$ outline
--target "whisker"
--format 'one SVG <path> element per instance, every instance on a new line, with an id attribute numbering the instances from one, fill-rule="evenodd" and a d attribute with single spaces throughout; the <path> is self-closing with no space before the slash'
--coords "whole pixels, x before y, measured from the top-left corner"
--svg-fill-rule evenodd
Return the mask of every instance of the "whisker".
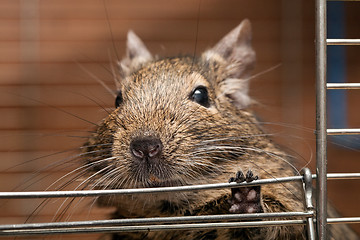
<path id="1" fill-rule="evenodd" d="M 278 68 L 283 64 L 281 63 L 278 64 L 267 69 L 265 69 L 265 70 L 253 75 L 250 77 L 246 79 L 248 81 L 258 77 L 262 75 L 264 75 Z"/>
<path id="2" fill-rule="evenodd" d="M 83 189 L 89 184 L 89 179 L 91 179 L 95 176 L 101 173 L 102 172 L 108 170 L 106 169 L 113 167 L 110 165 L 96 172 L 90 176 L 88 177 L 79 184 L 78 185 L 78 186 L 74 188 L 74 191 L 78 190 L 81 186 L 83 186 L 82 190 Z M 61 209 L 62 209 L 66 202 L 70 198 L 65 198 L 65 199 L 62 203 L 58 208 L 58 209 L 55 214 L 55 216 L 58 216 Z M 71 203 L 77 198 L 75 196 L 65 208 L 66 210 L 64 211 L 67 211 L 68 207 L 70 207 Z M 63 213 L 59 214 L 62 215 Z"/>
<path id="3" fill-rule="evenodd" d="M 99 125 L 86 119 L 75 114 L 58 107 L 55 106 L 47 103 L 30 97 L 24 96 L 18 94 L 12 93 L 13 95 L 24 98 L 33 102 L 35 102 L 48 107 L 56 110 L 60 112 L 64 113 L 77 119 L 82 120 L 82 121 L 90 124 L 94 126 L 99 127 Z"/>
<path id="4" fill-rule="evenodd" d="M 60 171 L 66 169 L 70 166 L 72 165 L 76 165 L 77 163 L 72 160 L 85 156 L 89 154 L 105 152 L 108 150 L 104 149 L 102 150 L 91 151 L 84 153 L 78 154 L 67 158 L 56 161 L 42 168 L 35 172 L 29 177 L 25 180 L 27 184 L 26 185 L 22 184 L 21 184 L 14 189 L 12 190 L 14 191 L 17 189 L 21 188 L 23 190 L 27 189 L 34 184 L 35 184 L 48 177 L 53 173 L 48 173 L 44 176 L 40 177 L 40 175 L 42 173 L 50 171 L 50 170 L 55 171 L 55 170 Z M 60 166 L 62 166 L 62 168 L 56 168 Z"/>
<path id="5" fill-rule="evenodd" d="M 108 93 L 109 92 L 115 99 L 116 95 L 115 92 L 109 87 L 105 84 L 106 83 L 90 71 L 83 66 L 83 65 L 78 63 L 78 66 L 88 75 L 93 79 L 96 81 L 106 89 Z"/>
<path id="6" fill-rule="evenodd" d="M 45 191 L 50 189 L 53 186 L 65 178 L 82 169 L 84 170 L 79 173 L 83 172 L 87 172 L 89 166 L 91 167 L 98 164 L 115 159 L 117 158 L 115 157 L 109 157 L 109 158 L 98 160 L 94 162 L 91 162 L 87 164 L 83 165 L 82 166 L 77 168 L 66 174 L 51 184 Z"/>

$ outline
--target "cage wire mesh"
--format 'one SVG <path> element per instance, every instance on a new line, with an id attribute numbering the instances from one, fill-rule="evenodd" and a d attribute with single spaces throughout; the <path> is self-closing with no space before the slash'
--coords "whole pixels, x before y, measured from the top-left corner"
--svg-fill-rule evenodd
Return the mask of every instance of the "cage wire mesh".
<path id="1" fill-rule="evenodd" d="M 284 178 L 256 180 L 250 183 L 229 183 L 173 187 L 137 189 L 64 191 L 28 192 L 0 192 L 0 199 L 52 198 L 85 197 L 94 197 L 108 195 L 127 194 L 147 194 L 151 193 L 189 191 L 202 191 L 217 189 L 268 184 L 279 184 L 292 181 L 302 181 L 304 188 L 304 200 L 306 208 L 305 212 L 290 212 L 241 214 L 171 217 L 124 219 L 43 223 L 33 223 L 0 225 L 0 236 L 21 236 L 84 233 L 105 233 L 133 231 L 153 231 L 220 228 L 260 227 L 299 224 L 307 225 L 308 239 L 327 239 L 326 224 L 345 223 L 360 223 L 360 217 L 340 218 L 327 218 L 326 212 L 327 208 L 327 179 L 360 179 L 360 173 L 345 173 L 341 174 L 327 173 L 327 135 L 339 135 L 360 134 L 360 129 L 327 129 L 326 93 L 328 89 L 360 89 L 360 83 L 327 83 L 326 71 L 327 45 L 360 45 L 360 39 L 327 39 L 326 26 L 326 0 L 316 0 L 316 32 L 317 86 L 317 128 L 316 132 L 317 148 L 317 174 L 311 174 L 309 169 L 303 169 L 303 176 L 291 176 Z M 313 196 L 312 184 L 313 178 L 317 181 L 316 202 L 316 210 L 312 203 Z M 293 220 L 269 220 L 275 218 L 289 218 Z M 316 214 L 316 228 L 314 222 Z M 225 222 L 230 220 L 233 222 Z"/>

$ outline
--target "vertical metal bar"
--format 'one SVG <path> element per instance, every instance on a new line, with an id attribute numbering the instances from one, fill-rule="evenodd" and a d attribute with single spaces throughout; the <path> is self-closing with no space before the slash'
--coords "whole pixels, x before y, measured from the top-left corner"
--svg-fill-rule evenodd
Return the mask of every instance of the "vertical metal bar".
<path id="1" fill-rule="evenodd" d="M 327 239 L 327 181 L 326 177 L 327 171 L 327 139 L 326 106 L 326 40 L 327 36 L 326 29 L 326 0 L 316 0 L 316 153 L 317 163 L 316 167 L 317 179 L 317 194 L 316 198 L 317 202 L 316 206 L 317 214 L 317 231 L 318 239 L 323 240 Z"/>
<path id="2" fill-rule="evenodd" d="M 314 208 L 312 201 L 312 176 L 311 171 L 307 168 L 306 168 L 302 170 L 302 174 L 304 178 L 303 181 L 304 192 L 305 198 L 306 211 L 308 212 L 311 211 L 313 212 Z M 306 218 L 307 224 L 307 229 L 308 239 L 311 240 L 315 240 L 315 229 L 314 225 L 313 216 Z"/>

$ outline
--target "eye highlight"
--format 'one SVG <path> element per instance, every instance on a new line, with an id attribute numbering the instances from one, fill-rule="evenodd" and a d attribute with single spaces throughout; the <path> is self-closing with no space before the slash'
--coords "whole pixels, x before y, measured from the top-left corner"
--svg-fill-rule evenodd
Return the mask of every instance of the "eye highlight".
<path id="1" fill-rule="evenodd" d="M 191 93 L 190 98 L 190 99 L 199 104 L 207 108 L 211 106 L 210 105 L 208 93 L 207 88 L 203 86 L 198 86 L 200 87 L 195 88 L 193 92 Z"/>
<path id="2" fill-rule="evenodd" d="M 123 101 L 123 99 L 121 91 L 119 91 L 116 97 L 115 102 L 115 107 L 118 108 Z"/>

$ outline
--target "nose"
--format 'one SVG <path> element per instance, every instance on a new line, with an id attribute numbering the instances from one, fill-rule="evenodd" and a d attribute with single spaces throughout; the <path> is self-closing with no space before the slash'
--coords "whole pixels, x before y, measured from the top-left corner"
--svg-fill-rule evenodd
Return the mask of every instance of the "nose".
<path id="1" fill-rule="evenodd" d="M 138 138 L 131 141 L 130 146 L 130 150 L 132 155 L 137 159 L 141 161 L 153 161 L 159 158 L 162 152 L 163 148 L 163 146 L 161 140 L 155 137 L 147 137 L 145 138 Z"/>

